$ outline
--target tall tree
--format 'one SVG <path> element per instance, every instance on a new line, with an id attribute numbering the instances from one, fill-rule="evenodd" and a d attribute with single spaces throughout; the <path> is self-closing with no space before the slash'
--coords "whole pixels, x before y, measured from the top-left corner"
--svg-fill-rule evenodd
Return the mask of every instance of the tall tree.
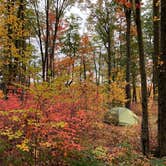
<path id="1" fill-rule="evenodd" d="M 153 92 L 154 98 L 156 98 L 158 85 L 158 81 L 157 80 L 158 76 L 157 67 L 158 63 L 159 49 L 159 0 L 153 0 L 153 33 L 154 37 L 153 41 L 154 39 L 153 43 L 154 47 L 153 60 Z"/>
<path id="2" fill-rule="evenodd" d="M 89 36 L 86 34 L 84 34 L 81 38 L 79 50 L 80 58 L 80 70 L 81 68 L 80 72 L 81 71 L 80 73 L 81 79 L 80 79 L 81 81 L 83 76 L 83 80 L 87 80 L 87 73 L 90 73 L 91 64 L 90 61 L 92 54 L 92 49 L 93 51 Z"/>
<path id="3" fill-rule="evenodd" d="M 126 107 L 129 108 L 130 108 L 131 99 L 131 95 L 130 80 L 130 76 L 131 60 L 131 50 L 130 39 L 131 23 L 131 8 L 126 6 L 125 7 L 126 26 L 126 83 L 127 81 L 126 90 L 126 100 L 127 98 Z M 130 4 L 130 1 L 129 2 Z"/>
<path id="4" fill-rule="evenodd" d="M 103 47 L 102 42 L 99 36 L 98 35 L 94 35 L 94 37 L 92 39 L 93 53 L 93 57 L 92 55 L 94 65 L 95 77 L 97 87 L 99 85 L 101 81 L 101 77 L 102 67 L 104 62 L 103 62 L 102 47 Z"/>
<path id="5" fill-rule="evenodd" d="M 158 119 L 158 140 L 160 156 L 166 156 L 166 2 L 165 0 L 161 0 L 161 9 L 160 28 L 160 47 L 159 64 L 158 69 L 159 73 L 158 82 Z"/>
<path id="6" fill-rule="evenodd" d="M 70 59 L 73 61 L 72 68 L 71 79 L 73 82 L 74 77 L 75 63 L 74 63 L 78 57 L 78 52 L 80 45 L 80 39 L 79 28 L 80 28 L 79 24 L 81 20 L 81 18 L 72 14 L 66 19 L 67 23 L 67 27 L 68 25 L 67 29 L 64 34 L 62 38 L 61 37 L 61 42 L 63 46 L 61 49 L 62 53 L 63 53 L 67 56 L 71 58 Z"/>
<path id="7" fill-rule="evenodd" d="M 141 87 L 142 105 L 142 128 L 141 137 L 142 147 L 142 151 L 144 155 L 148 155 L 149 151 L 149 136 L 148 119 L 148 107 L 147 102 L 148 104 L 147 97 L 147 83 L 146 78 L 145 61 L 144 49 L 143 40 L 142 28 L 141 21 L 141 4 L 140 0 L 135 0 L 133 5 L 134 5 L 135 23 L 136 23 L 137 31 L 137 36 L 139 52 L 139 64 L 140 68 L 141 82 Z"/>
<path id="8" fill-rule="evenodd" d="M 28 67 L 29 61 L 31 57 L 30 44 L 26 42 L 30 37 L 31 36 L 31 32 L 29 28 L 29 17 L 25 15 L 28 11 L 27 6 L 27 2 L 22 0 L 17 0 L 13 1 L 10 0 L 6 1 L 1 1 L 0 8 L 1 8 L 0 17 L 1 22 L 0 27 L 1 30 L 0 35 L 1 36 L 0 43 L 1 46 L 0 49 L 2 53 L 0 58 L 1 58 L 2 63 L 0 66 L 1 73 L 3 82 L 4 82 L 6 88 L 8 84 L 17 83 L 25 84 L 27 82 L 26 71 Z M 7 93 L 6 91 L 5 89 L 5 93 Z"/>
<path id="9" fill-rule="evenodd" d="M 114 24 L 116 19 L 115 16 L 115 9 L 116 4 L 112 1 L 104 0 L 106 1 L 98 1 L 98 3 L 97 4 L 93 4 L 93 6 L 92 6 L 94 10 L 92 11 L 91 16 L 92 19 L 94 24 L 95 24 L 95 29 L 97 33 L 100 37 L 107 52 L 105 57 L 105 61 L 107 65 L 107 78 L 108 86 L 109 86 L 111 82 L 113 62 L 113 41 L 115 25 Z M 109 87 L 108 90 L 109 92 Z"/>
<path id="10" fill-rule="evenodd" d="M 36 29 L 36 33 L 38 38 L 40 51 L 41 52 L 42 66 L 42 75 L 43 81 L 50 81 L 54 76 L 55 75 L 54 70 L 54 65 L 55 53 L 57 42 L 58 33 L 60 29 L 62 19 L 66 10 L 67 9 L 73 5 L 74 1 L 75 0 L 58 0 L 54 1 L 50 0 L 46 0 L 43 4 L 45 6 L 44 9 L 44 13 L 41 7 L 41 3 L 37 0 L 33 0 L 35 1 L 31 1 L 36 17 L 36 27 L 33 27 Z"/>

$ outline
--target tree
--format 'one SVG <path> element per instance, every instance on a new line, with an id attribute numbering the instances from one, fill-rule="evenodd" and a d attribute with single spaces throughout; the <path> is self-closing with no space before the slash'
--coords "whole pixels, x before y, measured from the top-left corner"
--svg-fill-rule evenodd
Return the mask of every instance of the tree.
<path id="1" fill-rule="evenodd" d="M 126 90 L 126 100 L 127 98 L 126 107 L 129 108 L 130 108 L 131 98 L 131 93 L 130 82 L 130 78 L 131 62 L 131 50 L 130 39 L 131 23 L 131 8 L 129 7 L 125 7 L 125 11 L 126 23 L 126 83 L 127 81 Z M 127 2 L 130 3 L 130 2 L 131 1 Z"/>
<path id="2" fill-rule="evenodd" d="M 79 55 L 80 61 L 80 82 L 82 79 L 82 77 L 84 81 L 87 80 L 87 76 L 88 72 L 90 75 L 91 71 L 90 73 L 91 67 L 91 61 L 92 51 L 93 51 L 89 36 L 86 34 L 84 34 L 81 38 L 79 51 L 80 57 Z"/>
<path id="3" fill-rule="evenodd" d="M 148 119 L 148 107 L 147 102 L 148 104 L 147 97 L 147 84 L 146 79 L 145 62 L 144 48 L 143 41 L 142 27 L 141 22 L 141 9 L 140 11 L 141 5 L 140 0 L 135 0 L 134 4 L 135 14 L 135 21 L 137 29 L 137 36 L 139 52 L 139 64 L 140 68 L 141 82 L 141 88 L 142 106 L 142 128 L 141 137 L 142 147 L 142 151 L 144 155 L 148 155 L 149 151 L 149 136 Z"/>
<path id="4" fill-rule="evenodd" d="M 0 17 L 1 22 L 0 27 L 1 31 L 0 34 L 1 38 L 0 41 L 1 59 L 2 63 L 0 67 L 2 78 L 2 80 L 5 85 L 5 86 L 4 92 L 7 99 L 7 86 L 12 84 L 15 83 L 25 85 L 27 84 L 27 70 L 29 66 L 29 62 L 31 58 L 32 52 L 32 45 L 27 42 L 30 38 L 31 34 L 31 30 L 29 28 L 30 22 L 29 17 L 25 14 L 29 12 L 28 11 L 27 7 L 27 3 L 26 1 L 18 0 L 13 1 L 7 0 L 9 1 L 2 1 L 0 6 L 1 10 Z"/>
<path id="5" fill-rule="evenodd" d="M 91 15 L 91 23 L 93 22 L 95 25 L 95 30 L 100 37 L 101 40 L 106 50 L 106 53 L 104 57 L 105 61 L 107 65 L 107 76 L 108 92 L 109 94 L 109 86 L 111 82 L 111 77 L 113 77 L 112 73 L 113 63 L 114 62 L 113 58 L 113 54 L 114 44 L 113 40 L 115 27 L 114 23 L 115 23 L 116 18 L 115 16 L 116 6 L 115 2 L 112 1 L 110 2 L 106 0 L 107 1 L 100 1 L 96 4 L 92 4 L 93 8 Z"/>
<path id="6" fill-rule="evenodd" d="M 54 66 L 55 52 L 57 45 L 58 33 L 59 31 L 62 27 L 63 26 L 61 21 L 63 17 L 66 10 L 67 9 L 73 5 L 74 1 L 72 0 L 59 0 L 53 1 L 49 0 L 45 1 L 44 5 L 45 7 L 43 12 L 40 7 L 40 2 L 36 0 L 35 1 L 31 1 L 32 7 L 33 5 L 34 12 L 36 16 L 36 23 L 34 28 L 36 31 L 36 33 L 38 40 L 41 55 L 42 63 L 42 77 L 43 81 L 47 81 L 50 82 L 52 78 L 54 78 L 55 75 L 54 70 Z M 50 31 L 52 31 L 52 34 L 50 34 Z"/>
<path id="7" fill-rule="evenodd" d="M 64 34 L 62 38 L 61 37 L 61 42 L 63 47 L 61 48 L 62 54 L 63 52 L 66 56 L 71 57 L 69 58 L 73 61 L 72 68 L 72 74 L 71 72 L 72 78 L 72 82 L 74 78 L 74 72 L 75 66 L 74 62 L 78 57 L 78 52 L 80 45 L 80 39 L 79 28 L 80 28 L 79 24 L 81 20 L 81 18 L 77 16 L 74 16 L 72 13 L 67 20 L 66 19 L 68 25 L 67 29 Z"/>
<path id="8" fill-rule="evenodd" d="M 159 63 L 158 70 L 159 74 L 158 79 L 158 136 L 159 152 L 160 156 L 166 156 L 166 2 L 165 0 L 161 0 L 161 9 L 160 28 L 160 46 Z"/>
<path id="9" fill-rule="evenodd" d="M 144 11 L 142 15 L 143 24 L 144 42 L 144 46 L 145 50 L 146 60 L 147 78 L 150 80 L 151 84 L 149 88 L 149 92 L 148 96 L 150 96 L 150 93 L 152 89 L 153 91 L 153 98 L 154 100 L 157 96 L 157 61 L 159 53 L 159 13 L 155 13 L 160 9 L 156 9 L 158 8 L 157 4 L 153 1 L 153 3 L 150 1 L 146 3 L 143 8 Z"/>
<path id="10" fill-rule="evenodd" d="M 97 87 L 101 82 L 102 66 L 103 68 L 104 59 L 102 53 L 102 49 L 103 45 L 101 40 L 99 36 L 97 34 L 93 36 L 92 40 L 91 44 L 92 42 L 93 52 L 93 56 L 92 56 L 94 65 L 95 77 Z"/>
<path id="11" fill-rule="evenodd" d="M 154 39 L 153 44 L 154 48 L 153 59 L 153 92 L 154 98 L 156 98 L 158 85 L 158 74 L 157 67 L 158 63 L 159 49 L 160 48 L 159 45 L 159 0 L 153 0 L 153 33 L 154 37 L 153 41 Z"/>
<path id="12" fill-rule="evenodd" d="M 137 81 L 138 83 L 137 78 L 139 74 L 139 65 L 137 65 L 139 60 L 138 59 L 138 45 L 136 39 L 137 36 L 135 34 L 132 38 L 131 43 L 131 48 L 133 48 L 135 49 L 132 49 L 131 54 L 132 54 L 131 61 L 131 72 L 132 88 L 132 101 L 136 103 L 137 103 Z M 135 27 L 134 28 L 135 30 Z"/>

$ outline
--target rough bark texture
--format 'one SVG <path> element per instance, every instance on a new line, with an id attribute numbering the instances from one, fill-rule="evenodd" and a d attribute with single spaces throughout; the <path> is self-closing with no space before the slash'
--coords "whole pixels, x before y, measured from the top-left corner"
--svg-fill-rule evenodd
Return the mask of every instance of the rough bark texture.
<path id="1" fill-rule="evenodd" d="M 148 155 L 149 151 L 149 137 L 148 120 L 148 115 L 147 98 L 147 85 L 146 78 L 145 63 L 144 48 L 143 43 L 141 19 L 140 5 L 140 0 L 135 0 L 136 11 L 135 12 L 135 20 L 137 28 L 137 35 L 139 51 L 139 63 L 140 67 L 141 83 L 141 87 L 142 105 L 142 128 L 141 137 L 142 147 L 142 151 L 144 155 Z"/>
<path id="2" fill-rule="evenodd" d="M 107 38 L 108 43 L 107 52 L 108 56 L 107 63 L 108 67 L 108 71 L 107 75 L 108 79 L 108 83 L 110 86 L 111 82 L 111 68 L 112 70 L 111 63 L 112 60 L 111 55 L 111 42 L 110 35 L 110 31 L 108 31 L 108 37 L 107 35 L 108 39 Z M 109 90 L 108 93 L 110 90 L 109 88 Z"/>
<path id="3" fill-rule="evenodd" d="M 84 79 L 85 81 L 87 77 L 86 72 L 87 72 L 86 69 L 86 64 L 85 57 L 83 57 L 83 63 L 82 61 L 83 65 L 83 73 Z"/>
<path id="4" fill-rule="evenodd" d="M 37 4 L 36 3 L 32 3 L 34 7 L 34 11 L 36 16 L 36 29 L 38 30 L 36 30 L 39 41 L 39 46 L 41 55 L 42 65 L 42 78 L 44 82 L 45 80 L 45 63 L 46 65 L 45 60 L 45 56 L 44 49 L 42 43 L 42 29 L 40 25 L 41 25 L 40 20 L 39 13 L 37 8 Z"/>
<path id="5" fill-rule="evenodd" d="M 127 81 L 126 90 L 126 97 L 127 101 L 125 105 L 126 105 L 127 108 L 130 108 L 131 99 L 131 95 L 130 80 L 130 70 L 131 58 L 131 54 L 130 39 L 130 35 L 131 19 L 131 11 L 130 9 L 126 9 L 125 13 L 126 17 L 127 26 L 126 33 L 126 83 Z"/>
<path id="6" fill-rule="evenodd" d="M 46 32 L 45 47 L 45 64 L 46 70 L 45 68 L 46 72 L 46 80 L 49 81 L 49 70 L 48 66 L 50 58 L 49 60 L 49 54 L 48 50 L 49 46 L 49 38 L 50 34 L 49 30 L 50 32 L 49 27 L 49 11 L 50 9 L 49 0 L 47 0 L 46 5 Z"/>
<path id="7" fill-rule="evenodd" d="M 159 95 L 158 98 L 158 107 L 159 111 L 158 120 L 158 140 L 160 156 L 166 156 L 166 0 L 161 0 L 161 16 L 160 21 L 161 19 L 160 30 L 160 39 L 161 43 L 160 50 L 159 67 L 159 76 L 158 81 L 159 79 L 158 86 Z"/>
<path id="8" fill-rule="evenodd" d="M 17 16 L 23 23 L 23 25 L 21 27 L 22 33 L 22 37 L 19 39 L 15 41 L 16 47 L 18 50 L 19 48 L 19 53 L 23 60 L 24 59 L 25 59 L 26 43 L 26 39 L 23 33 L 24 32 L 26 27 L 25 26 L 24 24 L 25 20 L 25 13 L 26 5 L 27 5 L 25 1 L 23 0 L 19 0 L 19 6 Z M 26 63 L 22 60 L 21 62 L 20 60 L 20 64 L 19 68 L 21 68 L 21 71 L 19 71 L 20 82 L 22 85 L 26 85 L 27 83 L 26 76 L 25 72 L 26 74 Z M 16 59 L 15 57 L 16 61 L 18 61 L 17 57 Z"/>
<path id="9" fill-rule="evenodd" d="M 131 76 L 133 77 L 132 80 L 133 93 L 132 96 L 132 102 L 138 103 L 137 102 L 137 97 L 136 84 L 136 77 L 135 76 Z"/>
<path id="10" fill-rule="evenodd" d="M 153 27 L 154 41 L 154 46 L 153 61 L 153 93 L 154 99 L 156 98 L 158 86 L 158 79 L 157 81 L 158 76 L 157 67 L 158 63 L 159 49 L 159 5 L 158 0 L 153 0 L 153 19 L 154 19 L 153 23 Z"/>

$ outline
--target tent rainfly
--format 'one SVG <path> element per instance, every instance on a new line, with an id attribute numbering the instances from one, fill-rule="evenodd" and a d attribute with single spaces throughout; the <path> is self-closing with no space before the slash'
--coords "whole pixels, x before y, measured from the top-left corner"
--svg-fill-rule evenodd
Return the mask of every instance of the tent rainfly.
<path id="1" fill-rule="evenodd" d="M 116 107 L 114 108 L 113 108 L 106 113 L 104 117 L 104 122 L 109 124 L 122 125 L 122 126 L 131 125 L 138 124 L 139 120 L 138 116 L 135 114 L 130 110 L 124 107 Z"/>

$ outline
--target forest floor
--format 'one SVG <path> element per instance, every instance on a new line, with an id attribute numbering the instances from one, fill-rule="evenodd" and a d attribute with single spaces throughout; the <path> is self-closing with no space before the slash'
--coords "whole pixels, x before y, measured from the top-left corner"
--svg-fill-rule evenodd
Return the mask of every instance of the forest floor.
<path id="1" fill-rule="evenodd" d="M 138 125 L 130 126 L 116 126 L 103 123 L 103 117 L 105 112 L 95 114 L 91 120 L 93 125 L 88 130 L 83 138 L 82 143 L 87 149 L 93 149 L 93 155 L 94 153 L 97 157 L 98 155 L 99 160 L 103 160 L 105 161 L 105 165 L 113 165 L 132 166 L 138 165 L 141 166 L 165 166 L 166 164 L 166 160 L 153 157 L 153 152 L 155 151 L 157 143 L 157 108 L 155 103 L 150 101 L 149 106 L 149 125 L 150 145 L 150 149 L 151 153 L 148 158 L 144 157 L 141 152 L 141 141 L 140 137 L 141 133 L 141 108 L 140 104 L 133 104 L 131 109 L 138 115 L 140 120 Z"/>

